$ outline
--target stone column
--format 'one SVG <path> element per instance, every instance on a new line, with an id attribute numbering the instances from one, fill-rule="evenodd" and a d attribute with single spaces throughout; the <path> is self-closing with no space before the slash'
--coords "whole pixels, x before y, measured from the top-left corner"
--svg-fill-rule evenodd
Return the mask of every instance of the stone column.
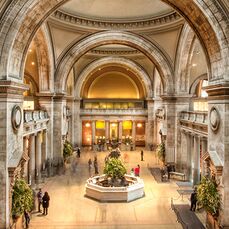
<path id="1" fill-rule="evenodd" d="M 208 117 L 209 121 L 208 130 L 208 152 L 213 151 L 217 153 L 219 158 L 222 160 L 223 166 L 223 170 L 222 174 L 217 175 L 216 179 L 220 182 L 219 188 L 222 198 L 222 203 L 220 213 L 220 218 L 221 224 L 223 228 L 229 228 L 229 167 L 229 108 L 229 87 L 228 83 L 223 83 L 221 84 L 208 86 L 207 90 L 208 96 Z M 221 70 L 223 71 L 223 66 Z"/>
<path id="2" fill-rule="evenodd" d="M 47 110 L 49 120 L 47 124 L 47 143 L 46 141 L 47 149 L 47 158 L 53 159 L 53 132 L 54 134 L 53 127 L 54 129 L 53 122 L 54 113 L 53 100 L 53 94 L 49 93 L 40 93 L 39 95 L 38 93 L 39 99 L 39 103 L 41 107 L 45 108 L 46 112 Z"/>
<path id="3" fill-rule="evenodd" d="M 42 135 L 42 168 L 44 171 L 45 167 L 45 163 L 48 158 L 47 149 L 47 130 L 43 130 Z"/>
<path id="4" fill-rule="evenodd" d="M 64 113 L 64 106 L 66 106 L 66 101 L 63 94 L 57 94 L 54 98 L 54 113 L 53 122 L 54 126 L 53 133 L 53 155 L 54 161 L 58 161 L 60 157 L 63 157 L 63 137 L 64 119 L 63 121 Z"/>
<path id="5" fill-rule="evenodd" d="M 187 132 L 185 132 L 186 144 L 184 148 L 185 153 L 186 151 L 187 158 L 186 165 L 187 163 L 186 168 L 186 173 L 185 171 L 186 177 L 189 180 L 193 179 L 192 178 L 192 136 Z"/>
<path id="6" fill-rule="evenodd" d="M 132 137 L 133 147 L 135 151 L 135 147 L 136 135 L 136 121 L 134 121 L 136 120 L 132 121 Z"/>
<path id="7" fill-rule="evenodd" d="M 35 182 L 35 135 L 33 134 L 29 136 L 29 166 L 28 170 L 29 182 L 31 185 L 32 186 L 34 186 Z"/>
<path id="8" fill-rule="evenodd" d="M 119 121 L 118 124 L 118 136 L 119 140 L 122 139 L 122 121 Z"/>
<path id="9" fill-rule="evenodd" d="M 200 136 L 195 135 L 194 138 L 194 156 L 193 161 L 194 165 L 193 178 L 193 185 L 195 185 L 199 183 L 200 179 Z"/>
<path id="10" fill-rule="evenodd" d="M 201 139 L 201 145 L 202 153 L 201 158 L 202 156 L 201 160 L 202 158 L 201 163 L 201 177 L 206 175 L 204 174 L 206 173 L 205 170 L 206 167 L 204 159 L 203 161 L 203 156 L 206 154 L 207 150 L 207 138 L 203 137 Z"/>
<path id="11" fill-rule="evenodd" d="M 0 81 L 0 228 L 9 228 L 10 220 L 11 199 L 12 197 L 10 192 L 11 190 L 9 176 L 9 169 L 14 170 L 19 163 L 22 157 L 23 153 L 23 107 L 22 109 L 23 101 L 23 92 L 29 88 L 22 83 L 4 80 L 5 81 Z M 20 117 L 21 121 L 17 126 L 17 129 L 13 129 L 12 120 L 15 124 Z M 19 106 L 21 111 L 21 116 L 19 112 L 13 114 L 12 112 L 17 110 L 15 106 Z M 15 114 L 17 114 L 17 121 L 15 115 Z"/>
<path id="12" fill-rule="evenodd" d="M 154 132 L 154 125 L 155 115 L 154 106 L 154 102 L 152 98 L 148 98 L 147 100 L 148 116 L 148 120 L 146 122 L 145 129 L 146 133 L 145 144 L 147 149 L 150 150 L 151 147 L 149 146 L 153 145 L 153 144 L 154 138 L 153 140 Z"/>
<path id="13" fill-rule="evenodd" d="M 82 144 L 82 122 L 80 118 L 80 99 L 78 98 L 74 100 L 72 116 L 73 127 L 72 130 L 73 131 L 72 135 L 73 145 L 75 145 L 77 144 L 80 148 Z M 92 143 L 93 145 L 93 142 Z"/>
<path id="14" fill-rule="evenodd" d="M 39 183 L 41 179 L 41 164 L 42 166 L 41 160 L 42 156 L 41 147 L 41 132 L 38 132 L 36 136 L 36 151 L 35 156 L 36 154 L 35 158 L 36 162 L 36 183 Z"/>
<path id="15" fill-rule="evenodd" d="M 29 137 L 27 136 L 26 135 L 23 139 L 23 152 L 25 159 L 26 157 L 26 162 L 24 164 L 24 171 L 22 171 L 22 174 L 24 175 L 22 175 L 27 182 L 29 181 L 28 178 L 28 164 L 29 162 L 28 157 L 29 159 L 28 154 L 28 145 Z"/>
<path id="16" fill-rule="evenodd" d="M 105 137 L 107 141 L 109 138 L 109 122 L 107 119 L 105 122 Z"/>
<path id="17" fill-rule="evenodd" d="M 95 150 L 95 144 L 93 143 L 96 143 L 95 135 L 96 129 L 96 122 L 94 119 L 92 122 L 92 149 Z"/>

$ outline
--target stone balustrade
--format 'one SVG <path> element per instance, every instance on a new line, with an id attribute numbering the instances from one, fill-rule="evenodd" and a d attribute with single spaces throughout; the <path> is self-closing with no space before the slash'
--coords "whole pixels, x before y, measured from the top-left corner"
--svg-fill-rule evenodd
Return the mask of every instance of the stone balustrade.
<path id="1" fill-rule="evenodd" d="M 35 133 L 42 130 L 47 129 L 47 123 L 49 120 L 48 114 L 47 111 L 41 110 L 24 110 L 24 116 L 23 131 L 23 135 L 25 136 L 30 134 Z"/>
<path id="2" fill-rule="evenodd" d="M 136 116 L 140 115 L 147 116 L 148 114 L 148 113 L 147 109 L 81 109 L 80 114 L 81 116 L 92 115 L 103 115 L 101 116 L 108 115 L 129 115 Z"/>
<path id="3" fill-rule="evenodd" d="M 180 117 L 179 120 L 182 127 L 182 128 L 198 132 L 203 132 L 201 133 L 207 134 L 208 122 L 208 113 L 206 112 L 188 111 L 183 111 L 180 113 Z"/>

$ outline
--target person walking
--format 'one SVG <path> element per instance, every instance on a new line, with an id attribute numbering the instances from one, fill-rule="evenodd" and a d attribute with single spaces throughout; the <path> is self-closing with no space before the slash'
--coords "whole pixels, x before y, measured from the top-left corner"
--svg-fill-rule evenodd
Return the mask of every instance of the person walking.
<path id="1" fill-rule="evenodd" d="M 25 220 L 26 228 L 29 228 L 30 218 L 29 212 L 25 210 L 24 213 Z"/>
<path id="2" fill-rule="evenodd" d="M 80 154 L 81 154 L 80 148 L 77 149 L 77 154 L 78 158 L 80 158 Z"/>
<path id="3" fill-rule="evenodd" d="M 190 199 L 191 201 L 191 205 L 190 210 L 195 212 L 196 208 L 197 198 L 197 193 L 195 188 L 191 195 Z"/>
<path id="4" fill-rule="evenodd" d="M 38 212 L 41 212 L 42 200 L 43 194 L 41 188 L 40 188 L 37 194 L 38 206 Z"/>
<path id="5" fill-rule="evenodd" d="M 140 165 L 138 164 L 136 168 L 135 167 L 134 172 L 135 176 L 140 176 Z"/>
<path id="6" fill-rule="evenodd" d="M 94 162 L 94 164 L 95 174 L 99 174 L 98 170 L 98 166 L 97 157 L 95 157 Z"/>
<path id="7" fill-rule="evenodd" d="M 48 209 L 49 205 L 50 197 L 48 194 L 48 192 L 45 192 L 45 193 L 42 199 L 43 211 L 43 215 L 47 215 L 48 213 Z"/>
<path id="8" fill-rule="evenodd" d="M 144 153 L 142 149 L 141 152 L 141 161 L 144 161 Z"/>

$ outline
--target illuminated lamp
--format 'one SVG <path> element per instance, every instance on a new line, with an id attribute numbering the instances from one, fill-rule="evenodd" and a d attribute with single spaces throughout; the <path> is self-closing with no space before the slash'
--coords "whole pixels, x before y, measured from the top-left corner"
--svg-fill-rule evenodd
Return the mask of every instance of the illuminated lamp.
<path id="1" fill-rule="evenodd" d="M 137 123 L 137 127 L 140 128 L 142 127 L 142 123 Z"/>
<path id="2" fill-rule="evenodd" d="M 116 123 L 112 123 L 111 125 L 112 127 L 116 127 Z"/>
<path id="3" fill-rule="evenodd" d="M 86 127 L 90 127 L 90 123 L 86 123 L 85 125 Z"/>

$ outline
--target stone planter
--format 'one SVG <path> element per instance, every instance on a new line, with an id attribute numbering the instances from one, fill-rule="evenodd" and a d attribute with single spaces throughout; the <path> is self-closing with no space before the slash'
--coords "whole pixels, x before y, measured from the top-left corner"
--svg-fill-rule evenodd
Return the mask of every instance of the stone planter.
<path id="1" fill-rule="evenodd" d="M 207 229 L 220 229 L 220 227 L 216 219 L 209 213 L 207 213 L 206 225 Z"/>
<path id="2" fill-rule="evenodd" d="M 144 185 L 143 180 L 138 177 L 127 175 L 125 175 L 125 178 L 131 182 L 128 186 L 114 187 L 104 187 L 100 185 L 98 185 L 98 182 L 103 182 L 106 178 L 105 174 L 100 176 L 96 176 L 88 179 L 86 185 L 86 196 L 100 201 L 103 202 L 110 202 L 108 201 L 115 202 L 128 202 L 140 198 L 144 196 Z"/>

